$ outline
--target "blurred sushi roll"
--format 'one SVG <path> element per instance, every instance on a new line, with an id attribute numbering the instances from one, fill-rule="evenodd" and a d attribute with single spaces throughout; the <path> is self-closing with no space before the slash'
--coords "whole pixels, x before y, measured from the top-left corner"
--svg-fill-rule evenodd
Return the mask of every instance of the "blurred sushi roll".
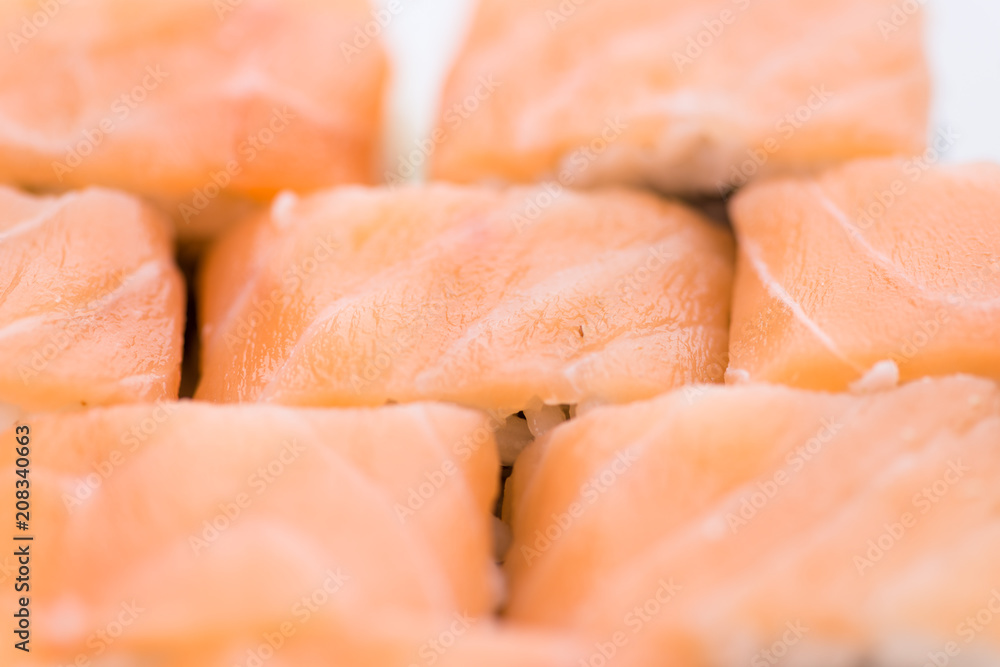
<path id="1" fill-rule="evenodd" d="M 506 615 L 513 624 L 575 633 L 591 647 L 592 665 L 603 659 L 625 666 L 816 665 L 838 667 L 934 664 L 934 660 L 963 665 L 996 664 L 1000 651 L 1000 575 L 995 562 L 1000 549 L 1000 389 L 993 381 L 965 376 L 921 380 L 892 391 L 864 396 L 818 393 L 778 386 L 707 387 L 678 391 L 649 401 L 595 410 L 537 440 L 522 455 L 507 486 L 504 512 L 513 525 L 514 541 L 504 565 L 511 585 Z"/>
<path id="2" fill-rule="evenodd" d="M 922 12 L 918 3 L 898 21 L 894 0 L 601 0 L 553 2 L 546 0 L 482 0 L 443 93 L 439 126 L 441 134 L 430 173 L 437 179 L 466 183 L 556 180 L 567 186 L 584 187 L 612 184 L 640 184 L 670 193 L 724 195 L 763 174 L 810 170 L 855 157 L 913 154 L 923 151 L 928 128 L 930 77 L 923 50 Z"/>
<path id="3" fill-rule="evenodd" d="M 205 240 L 252 207 L 286 188 L 306 190 L 343 183 L 372 181 L 387 60 L 380 40 L 356 34 L 371 17 L 365 0 L 179 0 L 147 2 L 128 0 L 52 0 L 49 12 L 33 0 L 16 0 L 0 4 L 0 30 L 13 49 L 0 60 L 0 181 L 51 191 L 98 184 L 126 190 L 154 199 L 175 221 L 182 240 Z"/>

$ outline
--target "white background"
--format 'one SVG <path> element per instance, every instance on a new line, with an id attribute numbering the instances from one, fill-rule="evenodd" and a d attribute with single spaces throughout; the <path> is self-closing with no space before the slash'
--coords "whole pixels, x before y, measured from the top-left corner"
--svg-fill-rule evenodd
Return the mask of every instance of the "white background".
<path id="1" fill-rule="evenodd" d="M 933 119 L 935 126 L 947 126 L 958 133 L 959 140 L 945 159 L 952 162 L 986 160 L 1000 163 L 1000 0 L 927 0 L 927 47 L 934 76 L 935 96 Z M 437 105 L 443 80 L 460 45 L 474 4 L 474 0 L 396 0 L 402 8 L 392 19 L 383 33 L 394 59 L 394 75 L 386 123 L 387 141 L 384 147 L 384 158 L 387 164 L 395 164 L 398 155 L 411 151 L 416 140 L 428 135 L 437 117 Z M 383 7 L 390 0 L 376 0 Z"/>

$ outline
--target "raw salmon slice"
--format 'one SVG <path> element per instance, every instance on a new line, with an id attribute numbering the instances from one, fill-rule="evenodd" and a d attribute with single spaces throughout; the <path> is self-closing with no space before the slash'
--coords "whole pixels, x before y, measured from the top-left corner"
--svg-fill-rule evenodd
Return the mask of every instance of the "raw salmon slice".
<path id="1" fill-rule="evenodd" d="M 961 372 L 1000 377 L 1000 350 L 995 343 L 1000 317 L 1000 165 L 931 166 L 921 160 L 856 162 L 814 178 L 786 179 L 757 184 L 738 194 L 729 206 L 739 242 L 728 380 L 785 383 L 808 388 L 843 389 L 875 369 L 871 382 L 881 373 L 891 384 L 897 374 L 902 380 Z"/>
<path id="2" fill-rule="evenodd" d="M 81 654 L 105 664 L 138 664 L 161 656 L 196 655 L 202 647 L 256 647 L 264 633 L 279 631 L 286 622 L 316 643 L 320 637 L 357 634 L 357 628 L 418 628 L 439 618 L 476 618 L 495 609 L 500 589 L 499 575 L 492 560 L 490 522 L 500 469 L 487 415 L 451 406 L 420 404 L 379 409 L 307 410 L 268 406 L 218 406 L 188 402 L 164 402 L 58 414 L 22 415 L 18 428 L 3 429 L 0 468 L 14 489 L 17 436 L 28 435 L 31 514 L 22 535 L 30 535 L 32 655 L 69 665 Z M 16 607 L 14 586 L 3 586 L 0 599 L 6 610 Z M 4 525 L 15 527 L 15 503 L 2 503 Z M 118 626 L 102 652 L 99 632 L 114 621 Z"/>
<path id="3" fill-rule="evenodd" d="M 16 0 L 0 5 L 0 31 L 11 49 L 0 64 L 0 181 L 47 189 L 63 189 L 97 184 L 129 190 L 155 199 L 175 218 L 182 239 L 207 237 L 252 201 L 267 201 L 282 188 L 307 190 L 339 183 L 371 181 L 386 62 L 381 42 L 362 33 L 373 17 L 365 0 L 161 0 L 139 3 L 128 0 Z"/>
<path id="4" fill-rule="evenodd" d="M 90 189 L 57 197 L 36 197 L 0 186 L 0 400 L 30 409 L 52 409 L 176 398 L 179 384 L 186 294 L 173 258 L 173 244 L 169 222 L 160 214 L 131 196 L 107 190 Z"/>
<path id="5" fill-rule="evenodd" d="M 929 105 L 929 77 L 922 46 L 922 16 L 917 2 L 904 14 L 893 0 L 824 0 L 789 2 L 785 0 L 602 0 L 554 2 L 547 0 L 483 0 L 444 91 L 431 171 L 435 178 L 459 182 L 560 180 L 564 185 L 588 186 L 611 183 L 646 184 L 671 193 L 720 193 L 740 186 L 761 173 L 809 169 L 854 157 L 914 154 L 924 149 Z"/>
<path id="6" fill-rule="evenodd" d="M 300 199 L 281 197 L 270 212 L 229 233 L 209 253 L 202 277 L 203 379 L 196 396 L 211 401 L 266 401 L 300 405 L 373 405 L 429 399 L 450 401 L 496 411 L 501 418 L 533 406 L 625 401 L 651 396 L 685 383 L 718 381 L 725 363 L 732 250 L 730 234 L 683 205 L 620 189 L 582 196 L 554 185 L 502 192 L 440 185 L 396 190 L 343 188 Z"/>
<path id="7" fill-rule="evenodd" d="M 506 508 L 513 521 L 514 545 L 505 562 L 511 588 L 508 616 L 517 625 L 572 629 L 588 639 L 594 654 L 617 654 L 614 664 L 704 667 L 720 665 L 922 665 L 933 656 L 951 655 L 951 664 L 996 664 L 1000 656 L 1000 575 L 995 562 L 1000 549 L 1000 389 L 993 381 L 959 376 L 919 381 L 889 392 L 864 396 L 826 394 L 775 386 L 687 388 L 647 402 L 596 410 L 553 431 L 524 452 L 507 487 Z"/>

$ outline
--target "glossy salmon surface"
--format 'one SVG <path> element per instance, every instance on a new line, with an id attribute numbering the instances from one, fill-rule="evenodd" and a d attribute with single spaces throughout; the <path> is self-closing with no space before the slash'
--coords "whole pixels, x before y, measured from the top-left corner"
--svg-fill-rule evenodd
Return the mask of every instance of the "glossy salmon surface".
<path id="1" fill-rule="evenodd" d="M 931 166 L 920 160 L 859 161 L 827 172 L 818 177 L 779 179 L 751 186 L 731 200 L 730 212 L 738 239 L 737 276 L 734 291 L 729 380 L 781 383 L 810 388 L 844 390 L 870 376 L 869 381 L 887 383 L 962 372 L 1000 378 L 1000 349 L 995 343 L 1000 321 L 1000 166 L 989 164 Z"/>
<path id="2" fill-rule="evenodd" d="M 341 188 L 300 199 L 283 196 L 269 212 L 234 230 L 211 249 L 201 275 L 202 381 L 196 397 L 216 402 L 261 401 L 300 405 L 379 405 L 388 401 L 443 400 L 496 411 L 503 417 L 532 406 L 619 402 L 648 397 L 686 383 L 720 381 L 725 362 L 732 250 L 730 233 L 687 206 L 625 189 L 581 195 L 553 185 L 503 191 L 440 185 L 397 189 Z"/>

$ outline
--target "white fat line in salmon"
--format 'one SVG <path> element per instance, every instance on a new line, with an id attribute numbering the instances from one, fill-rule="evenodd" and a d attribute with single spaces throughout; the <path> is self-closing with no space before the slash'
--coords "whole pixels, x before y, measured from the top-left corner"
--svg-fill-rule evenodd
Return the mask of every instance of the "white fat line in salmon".
<path id="1" fill-rule="evenodd" d="M 27 16 L 22 17 L 19 32 L 9 31 L 7 37 L 12 49 L 15 54 L 19 54 L 22 48 L 31 40 L 40 34 L 61 11 L 63 7 L 72 2 L 72 0 L 39 0 L 38 4 L 39 10 Z"/>
<path id="2" fill-rule="evenodd" d="M 810 463 L 819 456 L 844 428 L 845 422 L 839 417 L 827 417 L 820 420 L 820 426 L 817 432 L 804 443 L 795 448 L 785 456 L 785 466 L 774 472 L 770 477 L 755 482 L 755 490 L 742 496 L 738 513 L 731 512 L 727 513 L 725 519 L 733 535 L 737 535 L 743 528 L 749 525 L 767 505 L 779 495 L 782 489 L 788 485 Z"/>
<path id="3" fill-rule="evenodd" d="M 921 11 L 922 6 L 926 4 L 926 0 L 904 0 L 893 5 L 887 17 L 880 18 L 877 22 L 876 26 L 885 41 L 888 41 L 892 35 L 899 32 L 909 21 Z"/>
<path id="4" fill-rule="evenodd" d="M 808 124 L 818 112 L 824 108 L 830 100 L 836 98 L 836 93 L 828 90 L 825 84 L 811 86 L 809 96 L 804 103 L 793 109 L 777 120 L 774 126 L 775 134 L 766 138 L 755 147 L 749 147 L 746 151 L 747 159 L 731 167 L 729 179 L 716 184 L 719 194 L 725 198 L 733 189 L 744 186 L 764 168 L 773 156 L 779 153 L 787 142 L 792 139 L 797 132 Z"/>
<path id="5" fill-rule="evenodd" d="M 948 461 L 948 468 L 940 478 L 925 486 L 911 497 L 912 510 L 904 511 L 895 521 L 883 524 L 883 533 L 868 541 L 864 553 L 853 558 L 853 562 L 859 575 L 863 577 L 882 560 L 900 542 L 904 539 L 907 533 L 918 525 L 920 518 L 929 514 L 972 469 L 964 464 L 960 459 Z"/>
<path id="6" fill-rule="evenodd" d="M 291 606 L 290 619 L 279 624 L 272 629 L 260 635 L 262 641 L 255 647 L 247 649 L 244 659 L 234 667 L 261 667 L 270 660 L 297 634 L 299 629 L 305 625 L 354 579 L 337 567 L 336 571 L 329 569 L 324 572 L 324 580 L 312 591 L 304 595 Z"/>
<path id="7" fill-rule="evenodd" d="M 580 486 L 576 496 L 582 500 L 575 500 L 562 512 L 551 514 L 551 522 L 544 530 L 536 529 L 531 546 L 522 543 L 520 550 L 521 556 L 529 567 L 563 537 L 572 526 L 638 462 L 640 457 L 633 446 L 617 453 L 614 459 Z"/>
<path id="8" fill-rule="evenodd" d="M 944 304 L 935 311 L 931 316 L 920 321 L 916 330 L 904 335 L 898 348 L 889 358 L 901 367 L 912 361 L 955 321 L 953 317 L 955 310 L 984 308 L 988 309 L 1000 307 L 1000 298 L 996 297 L 1000 289 L 1000 258 L 992 256 L 977 270 L 974 276 L 960 285 L 957 290 L 943 295 Z M 989 297 L 985 301 L 978 298 L 983 296 Z"/>
<path id="9" fill-rule="evenodd" d="M 236 177 L 242 174 L 244 167 L 255 161 L 259 154 L 265 152 L 272 143 L 290 126 L 292 121 L 299 118 L 284 105 L 281 109 L 272 108 L 270 117 L 266 124 L 247 136 L 236 148 L 239 159 L 234 158 L 227 161 L 223 168 L 209 173 L 209 179 L 202 187 L 194 189 L 190 203 L 181 202 L 178 207 L 178 211 L 185 223 L 189 223 L 192 218 L 196 217 L 209 207 L 210 203 L 223 194 Z"/>
<path id="10" fill-rule="evenodd" d="M 578 663 L 580 667 L 604 667 L 616 658 L 625 647 L 664 611 L 667 607 L 684 589 L 672 579 L 661 579 L 657 582 L 658 588 L 652 596 L 626 613 L 623 618 L 623 628 L 612 633 L 607 640 L 594 643 L 594 650 L 588 658 L 582 659 Z"/>
<path id="11" fill-rule="evenodd" d="M 162 276 L 164 262 L 151 259 L 129 273 L 123 270 L 114 270 L 107 279 L 109 284 L 102 295 L 76 308 L 59 308 L 43 316 L 32 316 L 29 321 L 36 327 L 44 327 L 49 330 L 61 326 L 31 348 L 31 352 L 17 366 L 19 377 L 25 386 L 44 372 L 49 365 L 85 336 L 93 333 L 93 321 L 100 312 L 128 292 L 132 286 L 144 284 Z M 16 328 L 9 325 L 4 334 L 16 333 Z"/>
<path id="12" fill-rule="evenodd" d="M 98 122 L 96 126 L 82 130 L 82 137 L 76 144 L 69 147 L 62 161 L 52 161 L 51 166 L 61 184 L 65 176 L 71 173 L 77 168 L 102 145 L 106 138 L 113 134 L 149 96 L 153 92 L 169 77 L 170 73 L 163 70 L 161 65 L 150 65 L 145 68 L 145 75 L 135 87 L 119 96 L 110 106 L 110 114 Z"/>
<path id="13" fill-rule="evenodd" d="M 372 44 L 403 10 L 403 6 L 400 0 L 389 0 L 384 7 L 370 10 L 372 19 L 362 26 L 356 26 L 352 42 L 341 41 L 339 46 L 342 54 L 349 65 L 353 59 Z"/>

